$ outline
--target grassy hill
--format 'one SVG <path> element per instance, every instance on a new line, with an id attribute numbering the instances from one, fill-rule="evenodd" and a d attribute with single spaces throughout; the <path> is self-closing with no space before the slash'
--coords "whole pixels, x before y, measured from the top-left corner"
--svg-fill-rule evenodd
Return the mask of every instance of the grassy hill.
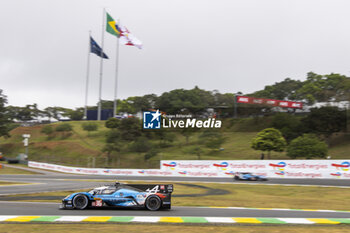
<path id="1" fill-rule="evenodd" d="M 84 121 L 74 121 L 68 123 L 74 128 L 70 136 L 65 136 L 61 133 L 55 132 L 51 138 L 41 132 L 43 125 L 39 125 L 30 127 L 17 127 L 10 132 L 11 138 L 0 138 L 0 150 L 5 156 L 14 157 L 19 153 L 24 153 L 24 150 L 22 134 L 30 134 L 29 155 L 30 160 L 88 167 L 92 167 L 92 158 L 95 158 L 95 166 L 100 167 L 144 168 L 155 168 L 159 167 L 159 160 L 164 159 L 172 160 L 189 159 L 198 159 L 198 156 L 192 152 L 194 147 L 200 146 L 203 151 L 199 159 L 218 159 L 227 160 L 250 159 L 259 159 L 261 152 L 251 149 L 250 142 L 259 130 L 269 127 L 269 119 L 250 118 L 252 119 L 225 120 L 222 132 L 226 140 L 222 146 L 223 150 L 214 150 L 207 148 L 200 144 L 200 131 L 190 136 L 188 143 L 186 143 L 186 138 L 179 133 L 175 133 L 176 140 L 168 147 L 162 148 L 160 153 L 147 162 L 144 161 L 143 153 L 125 152 L 119 154 L 119 163 L 117 154 L 107 164 L 106 155 L 102 150 L 105 143 L 105 134 L 110 129 L 104 128 L 104 122 L 96 122 L 99 126 L 98 130 L 89 134 L 81 128 Z M 333 159 L 338 159 L 349 158 L 350 144 L 350 135 L 339 134 L 334 136 L 329 153 Z M 288 159 L 284 152 L 280 153 L 273 152 L 270 159 Z M 151 140 L 153 144 L 160 143 L 156 140 Z M 55 127 L 61 123 L 53 123 L 52 126 Z"/>

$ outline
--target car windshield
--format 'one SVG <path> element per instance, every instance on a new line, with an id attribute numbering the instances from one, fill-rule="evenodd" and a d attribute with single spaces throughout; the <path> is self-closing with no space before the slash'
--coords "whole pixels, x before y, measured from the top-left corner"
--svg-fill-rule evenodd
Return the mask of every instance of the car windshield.
<path id="1" fill-rule="evenodd" d="M 91 195 L 100 194 L 110 194 L 115 192 L 116 190 L 116 188 L 112 186 L 105 186 L 101 187 L 95 188 L 89 191 L 88 193 L 93 194 Z"/>

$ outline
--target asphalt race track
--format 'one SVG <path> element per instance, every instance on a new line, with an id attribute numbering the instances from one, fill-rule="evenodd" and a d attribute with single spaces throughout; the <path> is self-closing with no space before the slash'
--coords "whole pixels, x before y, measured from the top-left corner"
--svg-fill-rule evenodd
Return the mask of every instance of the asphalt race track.
<path id="1" fill-rule="evenodd" d="M 236 217 L 279 217 L 302 218 L 350 218 L 350 212 L 305 211 L 285 210 L 237 209 L 239 208 L 214 208 L 192 207 L 174 207 L 170 210 L 158 211 L 154 212 L 141 209 L 137 210 L 121 209 L 110 208 L 106 209 L 90 209 L 82 211 L 78 210 L 58 210 L 58 203 L 36 203 L 26 202 L 0 201 L 0 215 L 64 215 L 73 216 L 78 215 L 101 216 L 199 216 Z M 92 188 L 101 185 L 106 184 L 107 179 L 109 183 L 116 179 L 121 180 L 137 180 L 144 181 L 148 180 L 161 181 L 181 181 L 192 182 L 197 185 L 200 182 L 227 182 L 257 184 L 266 184 L 305 185 L 337 186 L 350 187 L 350 182 L 346 180 L 320 179 L 273 179 L 263 182 L 254 182 L 234 181 L 229 178 L 202 178 L 180 177 L 140 177 L 118 176 L 120 177 L 106 176 L 77 175 L 48 172 L 41 170 L 42 174 L 34 175 L 0 175 L 0 181 L 22 182 L 35 184 L 4 186 L 0 186 L 0 196 L 4 196 L 10 194 L 19 194 L 41 192 Z M 94 181 L 83 181 L 83 179 L 89 179 Z"/>
<path id="2" fill-rule="evenodd" d="M 140 209 L 115 209 L 117 208 L 99 209 L 73 210 L 60 210 L 58 203 L 36 203 L 26 202 L 19 204 L 15 202 L 0 202 L 1 207 L 0 214 L 13 215 L 35 215 L 78 216 L 82 215 L 89 216 L 164 216 L 194 216 L 203 217 L 207 216 L 224 217 L 287 217 L 296 218 L 294 217 L 303 218 L 350 218 L 350 213 L 333 212 L 296 211 L 276 210 L 234 209 L 213 208 L 191 207 L 174 207 L 170 210 L 151 211 Z"/>

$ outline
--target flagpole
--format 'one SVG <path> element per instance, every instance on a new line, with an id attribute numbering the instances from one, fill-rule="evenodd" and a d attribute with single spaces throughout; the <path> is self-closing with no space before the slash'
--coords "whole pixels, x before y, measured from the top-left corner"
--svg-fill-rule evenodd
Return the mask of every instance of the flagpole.
<path id="1" fill-rule="evenodd" d="M 87 111 L 88 95 L 89 78 L 90 65 L 90 61 L 91 45 L 91 31 L 89 31 L 89 43 L 88 48 L 87 65 L 86 81 L 85 94 L 85 102 L 84 115 L 84 119 L 87 120 Z"/>
<path id="2" fill-rule="evenodd" d="M 101 47 L 101 51 L 100 58 L 101 56 L 100 65 L 100 72 L 99 89 L 99 96 L 98 109 L 97 120 L 100 121 L 101 119 L 101 114 L 102 102 L 101 104 L 102 98 L 101 99 L 102 93 L 102 86 L 103 68 L 103 62 L 104 44 L 104 40 L 105 22 L 105 17 L 106 13 L 105 12 L 105 8 L 103 9 L 102 32 L 102 38 Z"/>
<path id="3" fill-rule="evenodd" d="M 119 63 L 119 38 L 117 37 L 116 54 L 116 65 L 115 76 L 115 80 L 114 97 L 114 109 L 113 107 L 114 116 L 118 115 L 117 114 L 117 96 L 118 80 Z M 120 26 L 120 19 L 118 19 L 118 23 Z"/>

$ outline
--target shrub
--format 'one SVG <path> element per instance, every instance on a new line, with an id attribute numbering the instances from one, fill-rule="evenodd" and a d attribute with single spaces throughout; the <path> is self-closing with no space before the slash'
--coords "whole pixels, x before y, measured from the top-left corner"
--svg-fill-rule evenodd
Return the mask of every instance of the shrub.
<path id="1" fill-rule="evenodd" d="M 291 141 L 291 142 L 287 149 L 287 155 L 292 158 L 294 159 L 298 157 L 305 157 L 308 159 L 315 157 L 325 158 L 327 156 L 328 150 L 327 144 L 324 142 L 319 140 L 315 135 L 311 134 L 305 134 L 301 136 Z"/>
<path id="2" fill-rule="evenodd" d="M 72 126 L 68 123 L 65 123 L 58 125 L 55 130 L 58 132 L 67 132 L 72 131 Z"/>
<path id="3" fill-rule="evenodd" d="M 93 122 L 85 122 L 87 123 L 83 123 L 82 126 L 83 130 L 88 131 L 88 134 L 93 131 L 97 131 L 98 127 L 98 124 L 97 124 Z"/>

